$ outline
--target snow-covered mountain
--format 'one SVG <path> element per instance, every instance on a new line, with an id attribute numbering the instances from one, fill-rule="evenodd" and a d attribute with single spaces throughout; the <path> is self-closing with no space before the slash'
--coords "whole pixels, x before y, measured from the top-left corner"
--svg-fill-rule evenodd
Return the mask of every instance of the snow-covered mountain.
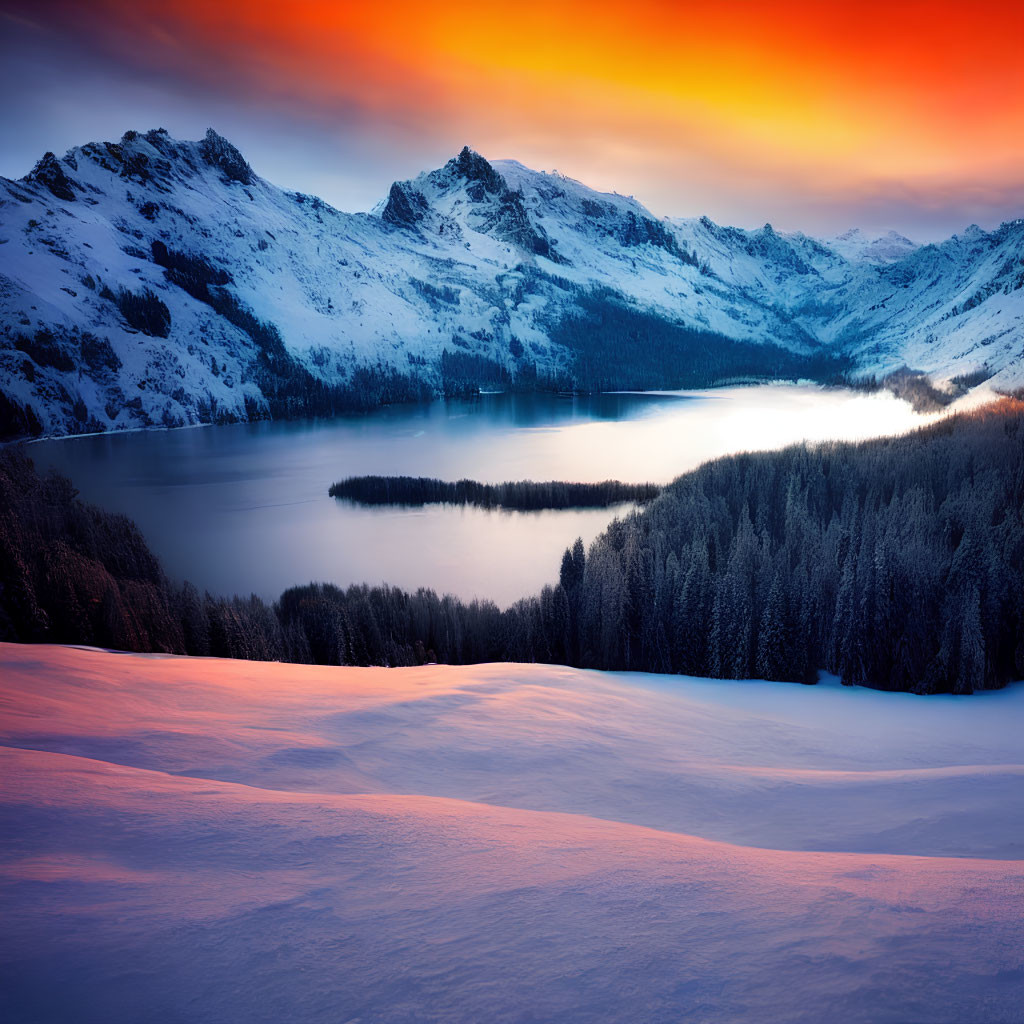
<path id="1" fill-rule="evenodd" d="M 896 235 L 874 240 L 850 233 L 828 243 L 803 236 L 720 227 L 708 220 L 659 220 L 633 199 L 595 192 L 562 175 L 536 172 L 513 161 L 489 161 L 468 149 L 437 170 L 394 186 L 372 214 L 343 214 L 314 197 L 281 189 L 258 177 L 237 149 L 211 130 L 200 142 L 182 142 L 158 130 L 44 156 L 25 179 L 0 179 L 0 418 L 6 431 L 72 432 L 321 412 L 491 384 L 591 386 L 707 385 L 734 374 L 831 376 L 839 372 L 882 375 L 905 365 L 945 378 L 984 373 L 1006 386 L 1024 383 L 1024 223 L 1016 221 L 988 234 L 974 227 L 938 246 L 918 247 Z"/>
<path id="2" fill-rule="evenodd" d="M 917 245 L 909 239 L 895 231 L 890 231 L 880 236 L 872 238 L 856 227 L 830 239 L 827 243 L 831 248 L 851 261 L 861 260 L 877 263 L 892 263 L 904 258 L 916 249 Z"/>

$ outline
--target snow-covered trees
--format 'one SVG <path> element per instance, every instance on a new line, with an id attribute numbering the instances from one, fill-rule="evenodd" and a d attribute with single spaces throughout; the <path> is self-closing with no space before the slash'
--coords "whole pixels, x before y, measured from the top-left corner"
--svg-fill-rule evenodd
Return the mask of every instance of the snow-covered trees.
<path id="1" fill-rule="evenodd" d="M 587 565 L 602 565 L 602 579 L 584 578 L 584 591 L 607 588 L 609 576 L 628 581 L 632 599 L 615 627 L 602 620 L 600 628 L 634 638 L 634 621 L 665 621 L 664 604 L 643 597 L 651 591 L 635 580 L 636 571 L 673 581 L 668 666 L 658 645 L 639 633 L 640 645 L 626 652 L 592 648 L 583 663 L 602 668 L 638 668 L 712 676 L 802 679 L 825 667 L 849 682 L 899 690 L 969 692 L 1024 676 L 1020 655 L 1024 593 L 1024 404 L 1008 399 L 1001 405 L 950 420 L 907 437 L 852 444 L 830 444 L 717 460 L 675 482 L 653 503 L 596 540 Z M 598 618 L 593 604 L 585 602 L 580 629 L 585 635 Z"/>

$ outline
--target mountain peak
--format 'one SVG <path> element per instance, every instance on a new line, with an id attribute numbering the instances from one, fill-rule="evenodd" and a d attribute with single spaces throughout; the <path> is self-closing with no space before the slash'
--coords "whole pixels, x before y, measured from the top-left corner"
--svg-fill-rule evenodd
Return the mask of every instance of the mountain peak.
<path id="1" fill-rule="evenodd" d="M 897 262 L 914 252 L 918 247 L 912 240 L 894 230 L 889 230 L 882 234 L 875 235 L 854 227 L 824 242 L 827 246 L 849 261 L 879 264 L 888 264 Z"/>
<path id="2" fill-rule="evenodd" d="M 127 130 L 117 142 L 92 142 L 72 148 L 60 159 L 51 152 L 45 153 L 30 173 L 21 180 L 43 186 L 57 198 L 67 201 L 76 200 L 75 190 L 82 191 L 90 187 L 83 184 L 83 161 L 97 166 L 107 172 L 142 183 L 192 177 L 206 167 L 212 167 L 220 171 L 224 181 L 251 185 L 256 179 L 254 172 L 237 148 L 211 128 L 200 141 L 181 141 L 174 138 L 162 127 L 143 132 Z"/>
<path id="3" fill-rule="evenodd" d="M 68 201 L 75 201 L 75 196 L 70 179 L 66 175 L 58 160 L 52 152 L 46 152 L 24 180 L 39 184 L 48 189 L 56 198 Z"/>
<path id="4" fill-rule="evenodd" d="M 208 128 L 205 137 L 199 144 L 199 152 L 206 163 L 219 168 L 229 180 L 236 181 L 242 184 L 251 184 L 253 179 L 252 169 L 237 148 L 212 128 Z"/>
<path id="5" fill-rule="evenodd" d="M 493 194 L 499 194 L 507 187 L 501 176 L 485 158 L 466 145 L 457 157 L 448 163 L 448 167 L 457 175 L 469 181 L 476 181 L 481 183 L 486 191 Z"/>

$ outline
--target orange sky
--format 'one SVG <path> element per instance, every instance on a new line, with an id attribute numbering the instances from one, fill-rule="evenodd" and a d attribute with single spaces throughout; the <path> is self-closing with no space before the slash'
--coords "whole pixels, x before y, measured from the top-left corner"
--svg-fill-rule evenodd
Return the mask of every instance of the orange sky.
<path id="1" fill-rule="evenodd" d="M 456 2 L 331 3 L 326 0 L 169 0 L 95 0 L 87 20 L 77 4 L 53 3 L 49 24 L 64 23 L 140 76 L 196 89 L 277 118 L 315 122 L 319 132 L 370 138 L 379 151 L 447 153 L 466 141 L 489 156 L 513 156 L 533 166 L 558 168 L 598 187 L 632 191 L 661 213 L 695 214 L 707 207 L 779 208 L 813 215 L 830 204 L 896 206 L 903 201 L 922 211 L 1010 209 L 1024 200 L 1024 59 L 1024 2 L 791 2 L 667 3 L 654 0 L 496 4 Z M 24 15 L 39 21 L 37 2 Z"/>

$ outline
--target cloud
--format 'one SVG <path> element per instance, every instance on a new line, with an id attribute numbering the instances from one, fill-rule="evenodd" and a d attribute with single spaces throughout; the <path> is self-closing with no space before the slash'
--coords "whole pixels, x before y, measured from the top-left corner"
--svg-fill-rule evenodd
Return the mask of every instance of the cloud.
<path id="1" fill-rule="evenodd" d="M 101 0 L 85 5 L 64 0 L 8 0 L 2 78 L 6 95 L 18 98 L 0 114 L 10 152 L 26 169 L 41 151 L 160 122 L 176 133 L 200 132 L 209 122 L 241 144 L 257 167 L 280 183 L 312 191 L 311 182 L 338 206 L 366 206 L 386 190 L 390 176 L 403 177 L 442 161 L 467 142 L 489 155 L 512 156 L 534 166 L 556 167 L 597 187 L 634 192 L 657 212 L 817 229 L 880 220 L 932 234 L 967 217 L 987 224 L 1019 213 L 1024 159 L 1024 68 L 1015 51 L 1024 28 L 1024 10 L 1016 3 L 957 4 L 909 0 L 772 4 L 751 0 L 694 7 L 655 0 L 636 0 L 625 19 L 619 4 L 523 0 L 513 11 L 454 2 L 371 5 L 298 0 L 286 5 L 245 2 Z"/>

